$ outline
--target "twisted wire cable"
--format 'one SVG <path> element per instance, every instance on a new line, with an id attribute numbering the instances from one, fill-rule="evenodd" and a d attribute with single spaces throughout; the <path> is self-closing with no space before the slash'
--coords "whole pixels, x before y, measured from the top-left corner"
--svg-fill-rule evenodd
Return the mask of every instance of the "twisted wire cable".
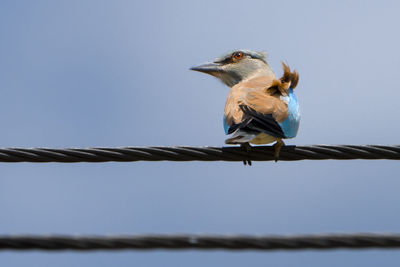
<path id="1" fill-rule="evenodd" d="M 64 149 L 50 148 L 0 148 L 0 162 L 62 162 L 66 163 L 79 162 L 112 162 L 155 161 L 241 161 L 245 160 L 260 161 L 270 161 L 275 160 L 274 155 L 274 148 L 271 146 L 260 146 L 252 147 L 250 152 L 245 151 L 239 147 L 200 147 L 174 146 L 172 147 L 136 147 L 104 148 L 100 147 L 96 148 L 68 148 Z M 308 160 L 326 160 L 330 159 L 337 160 L 364 159 L 372 160 L 375 159 L 400 160 L 400 145 L 385 146 L 381 145 L 311 145 L 309 146 L 284 146 L 281 150 L 279 161 L 285 161 Z"/>
<path id="2" fill-rule="evenodd" d="M 152 250 L 156 249 L 179 250 L 195 249 L 206 250 L 222 249 L 227 250 L 297 250 L 314 249 L 319 250 L 342 249 L 369 249 L 373 248 L 388 249 L 400 248 L 400 234 L 332 234 L 326 235 L 266 236 L 254 236 L 240 235 L 224 236 L 218 235 L 214 236 L 208 235 L 159 235 L 137 236 L 0 236 L 0 251 L 3 250 L 120 250 L 124 249 L 137 250 Z"/>

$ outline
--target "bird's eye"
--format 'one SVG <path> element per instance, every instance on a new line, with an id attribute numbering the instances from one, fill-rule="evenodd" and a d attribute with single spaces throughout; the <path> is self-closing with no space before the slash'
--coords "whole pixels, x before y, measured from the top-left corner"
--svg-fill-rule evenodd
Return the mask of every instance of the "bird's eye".
<path id="1" fill-rule="evenodd" d="M 243 53 L 241 52 L 237 52 L 233 54 L 233 58 L 237 60 L 241 59 L 243 57 Z"/>

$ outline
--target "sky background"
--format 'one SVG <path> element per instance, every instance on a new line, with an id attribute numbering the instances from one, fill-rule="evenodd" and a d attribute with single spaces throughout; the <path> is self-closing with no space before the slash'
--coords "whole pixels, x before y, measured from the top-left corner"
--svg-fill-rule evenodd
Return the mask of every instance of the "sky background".
<path id="1" fill-rule="evenodd" d="M 46 1 L 0 0 L 0 147 L 33 147 L 150 146 L 157 145 L 222 146 L 225 138 L 222 123 L 223 108 L 229 89 L 213 77 L 190 71 L 191 66 L 211 60 L 232 49 L 240 48 L 266 51 L 271 65 L 280 76 L 282 60 L 300 72 L 300 82 L 296 90 L 301 105 L 302 119 L 298 136 L 287 144 L 398 144 L 400 131 L 398 116 L 400 89 L 398 82 L 400 57 L 399 16 L 400 4 L 396 1 L 111 1 L 90 0 Z M 394 161 L 301 161 L 297 162 L 254 162 L 253 167 L 245 167 L 239 162 L 154 162 L 81 164 L 31 163 L 0 164 L 0 234 L 144 234 L 148 233 L 269 234 L 292 234 L 374 232 L 400 232 L 399 193 L 399 163 Z M 222 251 L 152 252 L 0 252 L 1 266 L 321 266 L 398 266 L 400 255 L 397 250 L 369 250 L 357 251 L 340 250 L 327 252 L 226 252 Z"/>

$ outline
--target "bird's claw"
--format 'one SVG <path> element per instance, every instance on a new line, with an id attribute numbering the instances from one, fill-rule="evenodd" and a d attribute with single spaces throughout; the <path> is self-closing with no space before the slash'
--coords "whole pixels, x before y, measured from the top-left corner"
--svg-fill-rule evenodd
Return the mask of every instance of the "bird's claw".
<path id="1" fill-rule="evenodd" d="M 252 164 L 251 160 L 243 160 L 243 164 L 246 165 L 252 166 Z"/>
<path id="2" fill-rule="evenodd" d="M 280 153 L 282 147 L 286 145 L 285 144 L 282 140 L 283 139 L 277 139 L 277 142 L 273 145 L 274 149 L 274 160 L 276 163 L 279 159 Z"/>
<path id="3" fill-rule="evenodd" d="M 248 142 L 246 143 L 241 144 L 241 148 L 248 153 L 251 151 L 251 146 Z M 243 160 L 243 164 L 246 165 L 252 166 L 252 164 L 251 160 Z"/>

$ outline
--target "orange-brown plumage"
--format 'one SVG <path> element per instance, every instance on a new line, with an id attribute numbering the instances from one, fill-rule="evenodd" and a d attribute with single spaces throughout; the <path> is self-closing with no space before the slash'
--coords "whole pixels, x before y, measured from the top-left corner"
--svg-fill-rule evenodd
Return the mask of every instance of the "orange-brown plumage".
<path id="1" fill-rule="evenodd" d="M 281 96 L 287 96 L 290 88 L 296 87 L 299 77 L 297 71 L 291 72 L 289 66 L 284 63 L 283 64 L 284 75 L 279 79 L 274 76 L 263 76 L 243 81 L 233 86 L 229 93 L 225 107 L 225 111 L 226 121 L 228 125 L 236 124 L 241 122 L 246 119 L 248 115 L 243 112 L 242 105 L 247 106 L 256 111 L 263 114 L 271 114 L 277 122 L 283 122 L 289 115 L 287 103 L 281 99 Z"/>

